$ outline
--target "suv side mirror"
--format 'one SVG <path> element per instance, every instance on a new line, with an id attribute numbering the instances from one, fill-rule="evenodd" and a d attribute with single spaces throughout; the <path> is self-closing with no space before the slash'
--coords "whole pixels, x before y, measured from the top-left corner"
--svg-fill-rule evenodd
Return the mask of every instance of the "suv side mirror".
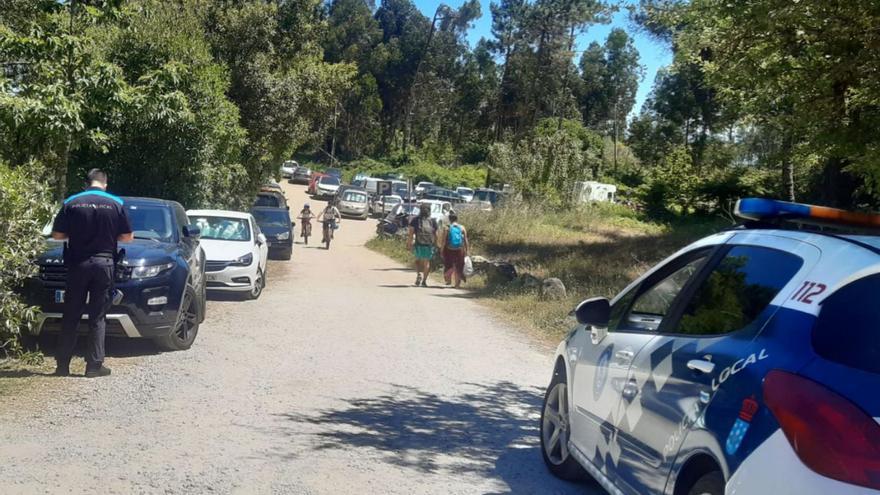
<path id="1" fill-rule="evenodd" d="M 183 227 L 183 232 L 184 236 L 192 238 L 197 239 L 201 236 L 201 231 L 199 227 L 195 225 L 187 225 Z"/>

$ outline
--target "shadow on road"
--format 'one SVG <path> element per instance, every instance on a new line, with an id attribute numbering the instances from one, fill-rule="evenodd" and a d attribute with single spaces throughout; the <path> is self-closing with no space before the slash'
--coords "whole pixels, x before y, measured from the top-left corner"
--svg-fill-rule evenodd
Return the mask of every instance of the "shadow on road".
<path id="1" fill-rule="evenodd" d="M 121 337 L 107 337 L 105 341 L 105 353 L 107 357 L 120 358 L 155 355 L 161 352 L 154 342 L 148 339 L 136 339 Z M 42 336 L 39 340 L 38 349 L 44 356 L 54 358 L 58 340 L 58 335 L 51 334 Z M 74 356 L 84 357 L 88 339 L 87 335 L 78 335 L 77 342 L 74 352 Z"/>
<path id="2" fill-rule="evenodd" d="M 379 452 L 386 462 L 428 473 L 475 473 L 501 480 L 510 487 L 504 493 L 533 493 L 578 492 L 577 486 L 559 481 L 549 476 L 543 465 L 539 448 L 537 423 L 543 391 L 534 387 L 524 387 L 505 381 L 493 384 L 465 384 L 471 391 L 450 397 L 423 391 L 413 387 L 394 385 L 390 392 L 374 397 L 349 400 L 339 408 L 322 410 L 317 415 L 283 414 L 283 418 L 296 424 L 295 430 L 301 434 L 304 429 L 316 440 L 309 443 L 314 450 L 365 448 Z"/>

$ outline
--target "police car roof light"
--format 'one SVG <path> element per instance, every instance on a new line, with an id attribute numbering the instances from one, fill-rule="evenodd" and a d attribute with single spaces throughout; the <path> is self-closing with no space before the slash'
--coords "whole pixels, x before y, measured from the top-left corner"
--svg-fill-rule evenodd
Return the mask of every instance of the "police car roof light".
<path id="1" fill-rule="evenodd" d="M 880 228 L 880 215 L 854 212 L 834 208 L 759 198 L 744 198 L 737 201 L 735 209 L 735 215 L 744 219 L 756 221 L 781 220 L 792 220 L 813 223 L 843 225 L 865 228 Z"/>

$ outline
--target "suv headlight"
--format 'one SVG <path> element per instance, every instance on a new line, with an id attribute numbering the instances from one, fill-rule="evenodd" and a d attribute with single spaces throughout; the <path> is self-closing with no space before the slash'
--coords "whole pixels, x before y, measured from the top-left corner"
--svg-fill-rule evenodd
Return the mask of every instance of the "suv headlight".
<path id="1" fill-rule="evenodd" d="M 253 260 L 253 256 L 252 252 L 242 256 L 236 259 L 231 265 L 238 266 L 248 266 L 252 264 Z"/>
<path id="2" fill-rule="evenodd" d="M 136 266 L 132 267 L 131 279 L 143 279 L 155 277 L 174 268 L 175 264 L 173 263 L 165 263 L 167 264 Z"/>
<path id="3" fill-rule="evenodd" d="M 290 235 L 290 233 L 288 232 L 283 232 L 279 234 L 278 234 L 276 238 L 279 240 L 285 240 L 289 239 Z"/>

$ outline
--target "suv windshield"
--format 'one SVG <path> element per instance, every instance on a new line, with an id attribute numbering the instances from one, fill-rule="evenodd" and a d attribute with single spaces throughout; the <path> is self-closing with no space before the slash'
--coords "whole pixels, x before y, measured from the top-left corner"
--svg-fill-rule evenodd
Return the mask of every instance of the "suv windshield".
<path id="1" fill-rule="evenodd" d="M 141 205 L 128 203 L 124 206 L 128 214 L 134 237 L 140 239 L 152 239 L 163 242 L 169 242 L 173 241 L 173 231 L 172 213 L 169 207 L 157 205 Z"/>
<path id="2" fill-rule="evenodd" d="M 880 341 L 877 330 L 880 319 L 880 305 L 876 304 L 877 295 L 880 291 L 880 274 L 873 274 L 855 281 L 839 289 L 821 302 L 822 308 L 813 331 L 812 344 L 814 349 L 821 357 L 849 367 L 873 373 L 880 373 Z"/>
<path id="3" fill-rule="evenodd" d="M 279 197 L 274 194 L 270 193 L 266 194 L 262 193 L 257 196 L 254 206 L 271 207 L 282 207 L 282 201 Z"/>
<path id="4" fill-rule="evenodd" d="M 320 179 L 320 183 L 323 185 L 339 185 L 340 183 L 339 179 L 337 177 L 333 176 L 325 176 Z"/>
<path id="5" fill-rule="evenodd" d="M 252 213 L 259 225 L 265 227 L 288 227 L 291 223 L 289 216 L 286 210 L 270 210 L 253 210 Z"/>
<path id="6" fill-rule="evenodd" d="M 201 229 L 201 239 L 206 240 L 247 241 L 251 240 L 249 223 L 246 219 L 237 218 L 206 216 L 191 216 L 190 221 Z"/>

